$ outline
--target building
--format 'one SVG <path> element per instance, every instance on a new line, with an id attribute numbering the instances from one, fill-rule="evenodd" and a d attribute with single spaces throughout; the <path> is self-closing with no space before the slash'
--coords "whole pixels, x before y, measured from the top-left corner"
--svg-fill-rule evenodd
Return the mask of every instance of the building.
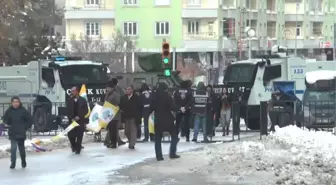
<path id="1" fill-rule="evenodd" d="M 120 29 L 124 35 L 130 36 L 137 40 L 137 46 L 140 52 L 159 52 L 163 39 L 167 39 L 178 52 L 212 52 L 223 51 L 228 53 L 242 51 L 246 51 L 250 42 L 252 51 L 259 51 L 266 50 L 276 44 L 286 45 L 290 49 L 297 48 L 299 52 L 304 54 L 320 52 L 320 48 L 333 47 L 334 43 L 334 28 L 336 12 L 336 0 L 178 0 L 71 0 L 67 0 L 65 17 L 66 21 L 66 36 L 68 40 L 73 35 L 88 35 L 92 37 L 101 37 L 105 40 L 110 39 L 114 29 Z M 244 29 L 249 26 L 257 32 L 254 38 L 247 38 Z"/>

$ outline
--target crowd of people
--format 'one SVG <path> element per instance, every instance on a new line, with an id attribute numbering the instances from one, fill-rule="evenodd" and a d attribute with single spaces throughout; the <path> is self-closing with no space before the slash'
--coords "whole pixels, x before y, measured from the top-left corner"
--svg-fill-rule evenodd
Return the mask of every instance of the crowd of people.
<path id="1" fill-rule="evenodd" d="M 161 143 L 164 133 L 169 133 L 171 140 L 169 158 L 174 159 L 181 157 L 177 153 L 177 144 L 180 140 L 179 136 L 185 137 L 186 141 L 190 143 L 191 128 L 193 128 L 192 142 L 198 142 L 198 134 L 201 128 L 203 135 L 203 142 L 209 142 L 209 137 L 214 136 L 216 126 L 222 125 L 223 136 L 229 134 L 230 121 L 231 99 L 229 94 L 224 90 L 222 94 L 218 95 L 214 93 L 211 85 L 205 86 L 204 82 L 200 82 L 194 91 L 191 87 L 191 83 L 187 81 L 182 82 L 179 88 L 172 92 L 170 92 L 166 83 L 158 83 L 155 88 L 150 88 L 147 84 L 143 84 L 140 89 L 134 89 L 132 85 L 129 86 L 124 90 L 118 86 L 118 79 L 112 79 L 106 85 L 105 101 L 110 103 L 119 107 L 119 111 L 108 125 L 104 145 L 108 148 L 117 148 L 118 146 L 126 144 L 119 136 L 119 128 L 123 123 L 128 143 L 128 149 L 134 150 L 138 139 L 142 137 L 141 129 L 142 121 L 144 125 L 144 137 L 143 142 L 151 141 L 155 142 L 155 147 L 156 159 L 159 161 L 164 160 L 161 147 Z M 16 153 L 17 147 L 19 148 L 22 165 L 25 168 L 27 164 L 25 158 L 24 142 L 26 138 L 26 131 L 32 126 L 32 119 L 28 111 L 23 108 L 18 97 L 13 97 L 11 101 L 12 105 L 6 112 L 4 116 L 4 121 L 9 128 L 9 138 L 11 142 L 11 169 L 15 168 L 16 162 Z M 86 100 L 79 96 L 79 87 L 73 87 L 71 90 L 71 97 L 67 103 L 67 115 L 69 120 L 75 121 L 80 125 L 69 132 L 68 136 L 72 152 L 76 154 L 80 154 L 83 148 L 82 143 L 83 137 L 88 121 L 85 115 L 89 112 Z M 149 132 L 149 117 L 154 112 L 154 134 Z"/>

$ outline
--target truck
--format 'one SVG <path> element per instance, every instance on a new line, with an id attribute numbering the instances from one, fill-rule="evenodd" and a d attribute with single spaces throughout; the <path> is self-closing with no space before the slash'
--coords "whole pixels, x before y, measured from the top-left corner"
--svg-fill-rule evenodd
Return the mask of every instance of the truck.
<path id="1" fill-rule="evenodd" d="M 285 46 L 276 45 L 272 47 L 271 51 L 266 55 L 260 55 L 248 60 L 238 61 L 231 64 L 226 69 L 223 81 L 223 85 L 217 85 L 214 89 L 216 93 L 221 93 L 224 87 L 228 93 L 234 94 L 239 97 L 237 100 L 244 102 L 241 106 L 241 118 L 243 118 L 247 127 L 252 130 L 256 130 L 260 129 L 260 101 L 269 101 L 274 90 L 273 82 L 291 82 L 294 84 L 292 88 L 299 100 L 300 98 L 301 101 L 305 90 L 305 73 L 310 71 L 334 68 L 335 64 L 334 61 L 317 61 L 314 59 L 306 59 L 298 57 L 288 57 L 288 52 Z M 276 87 L 281 89 L 281 86 Z"/>
<path id="2" fill-rule="evenodd" d="M 320 70 L 316 71 L 307 72 L 305 79 L 306 90 L 303 97 L 304 122 L 305 124 L 304 126 L 308 128 L 335 128 L 336 112 L 336 108 L 335 104 L 336 98 L 336 70 Z"/>
<path id="3" fill-rule="evenodd" d="M 27 65 L 17 65 L 0 67 L 0 102 L 3 106 L 0 106 L 0 116 L 3 116 L 4 112 L 9 107 L 10 98 L 13 96 L 19 96 L 21 100 L 33 114 L 35 131 L 41 132 L 50 130 L 52 127 L 56 127 L 66 115 L 65 104 L 69 97 L 72 87 L 76 86 L 80 87 L 84 83 L 87 89 L 87 96 L 89 103 L 99 102 L 104 100 L 105 88 L 108 78 L 108 72 L 109 70 L 104 63 L 92 61 L 84 60 L 80 57 L 71 57 L 55 56 L 50 59 L 44 59 L 28 62 Z"/>

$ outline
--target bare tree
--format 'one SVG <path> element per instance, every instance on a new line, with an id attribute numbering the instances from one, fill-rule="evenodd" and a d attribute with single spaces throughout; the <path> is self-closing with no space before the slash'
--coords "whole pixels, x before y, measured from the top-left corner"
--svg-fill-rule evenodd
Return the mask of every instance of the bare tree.
<path id="1" fill-rule="evenodd" d="M 70 48 L 66 48 L 68 49 L 70 53 L 74 53 L 81 56 L 85 59 L 89 59 L 88 60 L 92 59 L 92 54 L 95 53 L 99 53 L 104 51 L 105 49 L 106 51 L 105 46 L 102 40 L 102 37 L 89 37 L 91 36 L 81 34 L 79 37 L 79 39 L 76 38 L 78 37 L 74 34 L 72 34 L 70 40 Z"/>
<path id="2" fill-rule="evenodd" d="M 136 39 L 128 36 L 123 35 L 123 33 L 119 30 L 115 30 L 111 36 L 111 37 L 105 40 L 101 37 L 92 37 L 85 35 L 80 35 L 78 38 L 76 35 L 72 35 L 70 39 L 70 47 L 67 48 L 69 53 L 82 56 L 84 58 L 90 60 L 98 60 L 108 62 L 111 68 L 114 69 L 114 72 L 119 72 L 118 69 L 123 69 L 123 65 L 122 61 L 125 55 L 128 56 L 133 52 L 137 52 L 136 45 L 137 44 Z"/>
<path id="3" fill-rule="evenodd" d="M 111 60 L 110 61 L 112 64 L 122 60 L 124 55 L 126 55 L 137 51 L 136 47 L 137 43 L 137 42 L 136 38 L 128 37 L 130 36 L 125 36 L 120 30 L 116 30 L 109 41 L 106 44 L 106 50 Z"/>

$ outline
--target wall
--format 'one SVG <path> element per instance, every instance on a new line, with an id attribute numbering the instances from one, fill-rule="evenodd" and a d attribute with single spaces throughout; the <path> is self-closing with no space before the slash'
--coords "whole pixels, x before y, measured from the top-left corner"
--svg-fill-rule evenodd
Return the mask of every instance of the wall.
<path id="1" fill-rule="evenodd" d="M 147 0 L 145 1 L 137 1 L 140 3 L 136 6 L 132 7 L 123 6 L 122 1 L 116 1 L 116 27 L 123 29 L 123 23 L 127 21 L 131 21 L 138 22 L 138 34 L 137 47 L 143 49 L 146 51 L 157 50 L 157 52 L 161 50 L 162 39 L 166 38 L 170 43 L 171 47 L 175 47 L 179 48 L 181 46 L 182 34 L 181 4 L 181 2 L 176 0 L 172 1 L 170 6 L 163 6 L 155 7 L 155 0 Z M 155 30 L 155 21 L 166 21 L 170 22 L 170 36 L 166 37 L 154 36 Z"/>

